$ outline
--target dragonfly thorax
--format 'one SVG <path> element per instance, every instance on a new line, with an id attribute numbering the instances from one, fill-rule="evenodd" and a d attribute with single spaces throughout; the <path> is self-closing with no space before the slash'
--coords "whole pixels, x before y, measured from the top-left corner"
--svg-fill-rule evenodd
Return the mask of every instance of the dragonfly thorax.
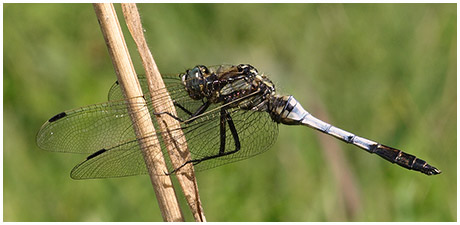
<path id="1" fill-rule="evenodd" d="M 181 75 L 184 86 L 189 95 L 192 99 L 209 101 L 211 103 L 230 103 L 230 107 L 239 107 L 243 109 L 263 111 L 268 107 L 263 107 L 268 101 L 270 95 L 274 94 L 275 90 L 273 83 L 267 77 L 262 74 L 258 74 L 257 69 L 248 64 L 241 64 L 236 66 L 232 65 L 226 65 L 208 68 L 202 65 L 199 65 Z"/>

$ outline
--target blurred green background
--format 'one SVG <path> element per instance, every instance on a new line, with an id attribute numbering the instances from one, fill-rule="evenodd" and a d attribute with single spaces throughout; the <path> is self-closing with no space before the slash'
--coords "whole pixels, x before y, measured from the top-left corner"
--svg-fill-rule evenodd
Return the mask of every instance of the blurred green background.
<path id="1" fill-rule="evenodd" d="M 250 63 L 276 82 L 278 93 L 291 94 L 312 114 L 348 131 L 406 151 L 427 161 L 443 171 L 441 175 L 429 177 L 417 172 L 406 170 L 344 143 L 308 128 L 281 125 L 277 143 L 266 154 L 197 174 L 204 211 L 209 221 L 456 221 L 457 203 L 456 129 L 457 119 L 456 79 L 457 67 L 456 4 L 139 4 L 140 10 L 150 47 L 162 73 L 178 73 L 197 64 Z M 148 176 L 80 181 L 69 179 L 70 169 L 87 156 L 53 153 L 40 150 L 35 143 L 35 134 L 45 121 L 61 111 L 106 101 L 107 92 L 116 77 L 91 4 L 4 4 L 3 57 L 4 72 L 3 83 L 4 110 L 3 215 L 5 221 L 162 221 Z M 137 71 L 143 73 L 132 39 L 127 38 Z M 181 195 L 181 204 L 188 220 L 192 218 Z M 124 27 L 119 4 L 116 9 Z"/>

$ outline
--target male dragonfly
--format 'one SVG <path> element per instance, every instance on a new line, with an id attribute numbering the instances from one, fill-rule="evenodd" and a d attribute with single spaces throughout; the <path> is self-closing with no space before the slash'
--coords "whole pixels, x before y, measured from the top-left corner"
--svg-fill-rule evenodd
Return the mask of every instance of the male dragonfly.
<path id="1" fill-rule="evenodd" d="M 293 96 L 277 94 L 273 83 L 264 74 L 260 74 L 257 69 L 247 63 L 238 65 L 223 65 L 207 67 L 200 64 L 176 76 L 164 76 L 166 87 L 174 103 L 177 115 L 167 112 L 154 112 L 150 97 L 145 97 L 149 111 L 152 117 L 159 114 L 166 114 L 179 121 L 192 156 L 191 160 L 176 168 L 171 168 L 166 174 L 177 173 L 184 165 L 192 163 L 198 171 L 249 158 L 268 150 L 275 141 L 278 133 L 278 124 L 295 125 L 303 125 L 313 128 L 347 143 L 352 144 L 370 153 L 374 153 L 386 160 L 408 169 L 418 171 L 428 175 L 435 175 L 442 172 L 419 158 L 402 151 L 356 135 L 322 121 L 307 112 Z M 87 158 L 72 170 L 71 177 L 75 179 L 118 177 L 135 175 L 147 173 L 139 143 L 144 138 L 136 139 L 126 100 L 124 100 L 117 81 L 110 90 L 108 102 L 62 112 L 54 116 L 43 125 L 37 135 L 37 143 L 40 148 L 50 151 L 90 154 Z M 148 94 L 145 77 L 139 77 L 144 92 Z M 161 135 L 158 136 L 160 145 L 165 149 L 161 140 Z M 158 96 L 159 101 L 168 96 Z"/>

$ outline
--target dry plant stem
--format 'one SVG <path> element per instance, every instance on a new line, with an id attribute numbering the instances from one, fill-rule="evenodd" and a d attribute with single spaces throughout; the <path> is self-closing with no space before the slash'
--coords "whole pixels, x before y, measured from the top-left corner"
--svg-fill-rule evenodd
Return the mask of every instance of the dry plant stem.
<path id="1" fill-rule="evenodd" d="M 121 4 L 126 23 L 131 34 L 137 46 L 144 67 L 152 102 L 155 112 L 169 112 L 176 115 L 175 108 L 170 98 L 158 104 L 157 96 L 163 96 L 168 93 L 158 93 L 159 90 L 165 90 L 165 86 L 157 66 L 146 42 L 139 13 L 136 4 L 131 3 Z M 185 137 L 181 129 L 178 121 L 167 115 L 164 114 L 157 116 L 158 123 L 162 132 L 162 138 L 169 153 L 172 164 L 174 168 L 178 168 L 191 158 L 186 143 Z M 197 183 L 195 178 L 194 171 L 192 164 L 189 164 L 180 170 L 176 175 L 194 217 L 195 221 L 201 222 L 205 221 L 200 199 L 198 193 Z"/>
<path id="2" fill-rule="evenodd" d="M 93 5 L 111 57 L 120 85 L 125 96 L 129 102 L 128 107 L 137 137 L 150 137 L 147 140 L 139 141 L 150 176 L 153 187 L 155 191 L 161 212 L 164 221 L 184 221 L 173 187 L 170 177 L 166 176 L 158 176 L 155 174 L 160 174 L 167 170 L 164 158 L 157 156 L 162 156 L 159 144 L 148 144 L 158 142 L 155 132 L 152 122 L 149 116 L 146 117 L 142 115 L 149 115 L 144 99 L 138 96 L 143 96 L 124 38 L 113 5 L 105 3 L 98 3 Z"/>

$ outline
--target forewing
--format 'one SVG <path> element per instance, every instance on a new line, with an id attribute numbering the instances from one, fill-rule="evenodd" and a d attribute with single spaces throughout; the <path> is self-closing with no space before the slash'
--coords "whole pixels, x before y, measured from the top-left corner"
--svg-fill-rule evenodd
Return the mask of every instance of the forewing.
<path id="1" fill-rule="evenodd" d="M 135 136 L 128 110 L 127 109 L 127 101 L 122 100 L 92 105 L 64 112 L 57 115 L 52 118 L 45 123 L 38 132 L 36 140 L 39 147 L 45 150 L 59 152 L 82 153 L 92 153 L 103 148 L 109 148 L 131 140 L 135 139 Z M 139 104 L 134 106 L 137 108 L 146 107 Z M 146 114 L 141 117 L 143 119 L 148 115 Z"/>
<path id="2" fill-rule="evenodd" d="M 182 90 L 183 89 L 183 85 L 179 76 L 177 75 L 164 75 L 166 76 L 162 76 L 163 81 L 168 91 L 175 92 L 178 90 Z M 124 99 L 124 97 L 119 84 L 117 80 L 112 86 L 109 91 L 108 96 L 108 100 L 111 101 L 117 100 Z M 144 75 L 138 75 L 138 79 L 143 93 L 148 96 L 149 94 L 148 86 L 146 78 Z M 158 93 L 164 93 L 164 90 L 156 90 L 153 92 Z M 161 96 L 155 95 L 157 96 L 155 97 L 160 99 L 165 97 L 166 96 Z"/>
<path id="3" fill-rule="evenodd" d="M 178 75 L 166 75 L 162 77 L 165 84 L 168 95 L 164 90 L 156 90 L 153 92 L 155 101 L 151 101 L 150 92 L 149 92 L 146 78 L 142 75 L 137 76 L 142 89 L 146 97 L 146 101 L 150 110 L 152 118 L 155 118 L 155 112 L 153 109 L 152 104 L 162 104 L 166 98 L 170 97 L 173 101 L 175 105 L 176 111 L 176 116 L 184 121 L 190 118 L 191 115 L 185 111 L 181 109 L 181 107 L 186 109 L 192 114 L 196 112 L 205 102 L 201 100 L 195 100 L 190 97 Z M 116 81 L 112 86 L 110 90 L 108 95 L 109 101 L 123 99 L 123 95 L 119 84 Z M 208 111 L 219 106 L 220 105 L 213 105 L 207 109 Z M 194 82 L 191 78 L 188 82 Z M 172 113 L 172 110 L 168 110 L 168 113 Z"/>
<path id="4" fill-rule="evenodd" d="M 44 150 L 59 152 L 82 153 L 93 153 L 103 148 L 107 149 L 135 139 L 135 135 L 130 116 L 127 107 L 128 101 L 123 99 L 123 96 L 117 81 L 109 91 L 109 102 L 87 106 L 76 109 L 63 112 L 58 114 L 43 124 L 36 137 L 37 145 Z M 180 100 L 185 99 L 182 85 L 178 77 L 171 76 L 165 77 L 165 81 L 173 91 L 175 97 Z M 145 77 L 140 77 L 140 82 L 143 89 L 147 89 Z M 146 98 L 150 112 L 153 112 L 152 105 L 150 98 Z M 162 96 L 157 96 L 160 100 L 167 95 Z M 147 119 L 145 114 L 141 119 Z"/>

